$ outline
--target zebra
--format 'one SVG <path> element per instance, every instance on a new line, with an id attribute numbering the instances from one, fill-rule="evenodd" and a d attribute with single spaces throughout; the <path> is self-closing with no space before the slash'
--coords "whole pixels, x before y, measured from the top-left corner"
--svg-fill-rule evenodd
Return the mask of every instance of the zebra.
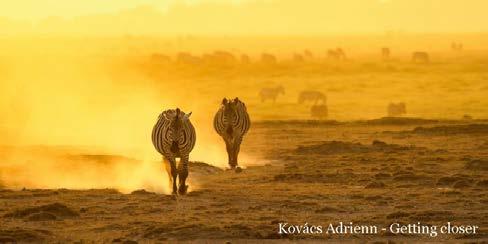
<path id="1" fill-rule="evenodd" d="M 390 48 L 384 47 L 381 50 L 381 52 L 383 60 L 389 60 L 390 58 Z"/>
<path id="2" fill-rule="evenodd" d="M 324 105 L 326 102 L 326 95 L 319 91 L 309 90 L 304 90 L 306 91 L 302 91 L 299 95 L 298 102 L 300 104 L 302 104 L 308 100 L 313 101 L 316 105 L 319 101 L 322 102 Z"/>
<path id="3" fill-rule="evenodd" d="M 265 102 L 268 99 L 273 100 L 273 102 L 276 102 L 276 100 L 279 94 L 283 94 L 284 96 L 285 92 L 284 87 L 280 85 L 274 88 L 263 88 L 259 93 L 260 99 L 261 97 L 261 102 Z"/>
<path id="4" fill-rule="evenodd" d="M 251 61 L 249 56 L 245 54 L 242 54 L 240 60 L 242 64 L 249 64 Z"/>
<path id="5" fill-rule="evenodd" d="M 273 65 L 277 63 L 277 60 L 275 56 L 271 54 L 266 53 L 262 53 L 261 58 L 261 62 L 264 64 Z"/>
<path id="6" fill-rule="evenodd" d="M 463 49 L 463 45 L 464 44 L 460 43 L 453 42 L 451 45 L 452 50 L 457 51 L 462 51 Z"/>
<path id="7" fill-rule="evenodd" d="M 414 52 L 412 55 L 412 61 L 415 63 L 419 62 L 422 63 L 429 63 L 430 57 L 429 59 L 429 54 L 426 52 Z"/>
<path id="8" fill-rule="evenodd" d="M 328 114 L 328 109 L 327 105 L 323 104 L 321 105 L 312 105 L 311 110 L 310 108 L 310 113 L 312 118 L 317 118 L 320 120 L 324 118 L 327 118 Z"/>
<path id="9" fill-rule="evenodd" d="M 338 55 L 339 59 L 345 60 L 346 59 L 346 55 L 343 49 L 341 48 L 336 48 L 336 51 Z"/>
<path id="10" fill-rule="evenodd" d="M 406 114 L 406 104 L 403 102 L 399 102 L 401 103 L 389 103 L 387 109 L 388 116 L 391 117 L 401 116 L 405 114 Z"/>
<path id="11" fill-rule="evenodd" d="M 235 169 L 237 172 L 238 156 L 240 149 L 240 145 L 244 136 L 249 130 L 251 123 L 245 104 L 236 97 L 234 100 L 224 98 L 220 108 L 215 115 L 214 120 L 214 128 L 218 134 L 222 137 L 226 145 L 226 149 L 228 154 L 228 162 L 231 169 Z"/>
<path id="12" fill-rule="evenodd" d="M 166 110 L 160 114 L 152 132 L 152 142 L 155 148 L 163 157 L 163 161 L 170 180 L 170 187 L 172 184 L 172 193 L 175 194 L 185 194 L 187 191 L 188 185 L 185 184 L 188 173 L 188 167 L 189 155 L 194 147 L 196 140 L 196 134 L 193 126 L 189 119 L 192 113 L 186 114 L 178 108 Z M 176 158 L 181 158 L 177 169 Z M 177 187 L 176 182 L 177 177 L 179 177 L 179 187 Z"/>
<path id="13" fill-rule="evenodd" d="M 305 51 L 304 49 L 304 54 L 307 59 L 313 59 L 313 57 L 314 57 L 312 52 L 310 50 L 306 49 Z"/>
<path id="14" fill-rule="evenodd" d="M 335 51 L 337 50 L 329 49 L 327 52 L 327 57 L 330 59 L 336 59 L 336 60 L 340 59 L 339 54 Z"/>
<path id="15" fill-rule="evenodd" d="M 333 49 L 329 49 L 327 52 L 327 56 L 329 59 L 342 60 L 340 59 L 345 60 L 346 58 L 346 57 L 345 53 L 342 48 L 336 48 L 335 50 Z"/>
<path id="16" fill-rule="evenodd" d="M 293 61 L 298 63 L 303 62 L 305 61 L 304 57 L 300 54 L 296 53 L 293 55 Z"/>

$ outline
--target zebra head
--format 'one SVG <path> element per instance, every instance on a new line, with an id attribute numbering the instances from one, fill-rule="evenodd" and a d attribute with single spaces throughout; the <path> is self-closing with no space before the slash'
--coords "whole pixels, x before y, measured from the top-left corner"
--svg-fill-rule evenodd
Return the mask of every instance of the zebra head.
<path id="1" fill-rule="evenodd" d="M 193 112 L 186 114 L 178 108 L 177 107 L 169 117 L 168 115 L 170 122 L 171 134 L 172 138 L 171 139 L 175 142 L 179 141 L 179 138 L 182 136 L 184 128 L 183 127 L 184 123 L 187 123 L 192 113 Z"/>
<path id="2" fill-rule="evenodd" d="M 235 119 L 237 116 L 236 112 L 237 108 L 237 105 L 239 101 L 237 97 L 233 100 L 224 98 L 222 103 L 225 121 L 228 123 L 232 123 Z"/>

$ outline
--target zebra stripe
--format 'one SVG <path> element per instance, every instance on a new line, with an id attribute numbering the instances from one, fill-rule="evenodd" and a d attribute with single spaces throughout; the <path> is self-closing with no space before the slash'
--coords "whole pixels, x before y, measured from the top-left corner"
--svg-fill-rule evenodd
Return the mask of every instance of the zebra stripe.
<path id="1" fill-rule="evenodd" d="M 192 113 L 186 114 L 178 109 L 174 110 L 167 110 L 160 114 L 156 123 L 153 128 L 152 135 L 152 142 L 155 148 L 171 166 L 171 171 L 170 178 L 172 178 L 173 188 L 173 193 L 176 193 L 176 178 L 179 173 L 180 179 L 180 193 L 186 193 L 186 188 L 185 181 L 188 174 L 188 165 L 189 155 L 193 148 L 196 142 L 196 135 L 195 130 L 189 119 L 190 114 Z M 180 162 L 176 170 L 176 158 L 180 158 Z"/>
<path id="2" fill-rule="evenodd" d="M 261 97 L 261 102 L 264 102 L 269 99 L 269 100 L 273 100 L 271 101 L 276 102 L 277 97 L 281 94 L 285 94 L 285 91 L 283 86 L 277 86 L 279 87 L 269 88 L 263 88 L 259 93 L 260 99 Z"/>
<path id="3" fill-rule="evenodd" d="M 244 136 L 248 131 L 251 124 L 249 116 L 247 109 L 244 103 L 237 98 L 233 100 L 224 99 L 220 108 L 217 112 L 214 117 L 214 127 L 217 133 L 222 137 L 225 142 L 229 158 L 229 165 L 233 168 L 237 166 L 237 159 L 240 148 L 240 145 Z"/>
<path id="4" fill-rule="evenodd" d="M 196 141 L 196 137 L 195 130 L 188 117 L 184 112 L 180 112 L 178 119 L 176 119 L 176 110 L 166 110 L 159 116 L 158 120 L 153 129 L 152 136 L 152 141 L 156 150 L 165 157 L 170 158 L 177 158 L 189 154 L 192 150 Z"/>

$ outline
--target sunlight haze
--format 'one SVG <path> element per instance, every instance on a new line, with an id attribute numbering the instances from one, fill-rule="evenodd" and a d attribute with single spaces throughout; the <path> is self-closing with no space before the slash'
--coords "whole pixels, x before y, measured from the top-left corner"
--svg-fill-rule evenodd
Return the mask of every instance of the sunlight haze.
<path id="1" fill-rule="evenodd" d="M 85 34 L 227 34 L 245 35 L 250 34 L 276 34 L 280 35 L 301 34 L 354 33 L 383 33 L 387 31 L 428 32 L 480 32 L 488 30 L 488 18 L 484 11 L 488 8 L 488 2 L 481 0 L 469 0 L 465 1 L 449 0 L 309 0 L 302 1 L 288 0 L 236 0 L 232 1 L 198 0 L 179 1 L 171 0 L 152 0 L 130 1 L 126 0 L 82 1 L 69 1 L 49 0 L 43 1 L 25 0 L 6 3 L 0 10 L 0 24 L 3 28 L 0 32 L 35 32 Z"/>
<path id="2" fill-rule="evenodd" d="M 214 115 L 222 105 L 223 98 L 238 98 L 245 102 L 252 124 L 239 156 L 239 165 L 246 167 L 267 165 L 285 148 L 272 149 L 279 146 L 291 147 L 295 141 L 328 140 L 335 130 L 329 130 L 329 125 L 369 120 L 380 120 L 386 116 L 400 116 L 399 120 L 410 119 L 475 121 L 488 119 L 488 67 L 488 0 L 243 0 L 239 1 L 207 0 L 83 0 L 19 0 L 4 2 L 0 8 L 0 143 L 0 184 L 13 189 L 32 188 L 115 188 L 124 192 L 142 189 L 168 193 L 167 177 L 151 139 L 152 128 L 163 110 L 179 108 L 185 112 L 192 112 L 191 121 L 196 129 L 197 139 L 189 160 L 221 168 L 227 167 L 229 159 L 224 141 L 214 128 Z M 320 97 L 307 103 L 300 102 L 302 95 L 311 93 Z M 337 130 L 338 140 L 350 140 L 349 132 Z M 198 179 L 191 177 L 192 191 L 200 187 Z M 315 134 L 315 123 L 320 124 L 325 134 Z M 262 96 L 270 92 L 276 96 L 268 101 Z M 279 123 L 290 127 L 274 130 Z"/>

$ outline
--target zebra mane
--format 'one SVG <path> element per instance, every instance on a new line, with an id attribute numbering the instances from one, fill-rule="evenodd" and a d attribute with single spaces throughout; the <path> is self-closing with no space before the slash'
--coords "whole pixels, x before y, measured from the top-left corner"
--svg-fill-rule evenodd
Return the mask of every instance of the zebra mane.
<path id="1" fill-rule="evenodd" d="M 193 112 L 191 112 L 187 114 L 178 108 L 174 109 L 168 109 L 164 111 L 159 115 L 159 119 L 171 120 L 180 119 L 185 120 L 189 119 L 189 118 L 192 113 Z"/>
<path id="2" fill-rule="evenodd" d="M 238 99 L 240 98 L 236 97 L 234 100 L 234 104 L 235 102 L 236 106 L 240 106 L 247 110 L 245 103 Z"/>
<path id="3" fill-rule="evenodd" d="M 222 105 L 232 104 L 236 104 L 243 103 L 238 97 L 233 98 L 235 99 L 231 99 L 223 98 L 222 103 Z"/>
<path id="4" fill-rule="evenodd" d="M 229 108 L 233 110 L 239 110 L 239 108 L 243 108 L 246 112 L 247 110 L 245 103 L 241 101 L 237 96 L 236 98 L 232 99 L 230 99 L 224 98 L 221 105 L 221 109 L 224 109 Z"/>

